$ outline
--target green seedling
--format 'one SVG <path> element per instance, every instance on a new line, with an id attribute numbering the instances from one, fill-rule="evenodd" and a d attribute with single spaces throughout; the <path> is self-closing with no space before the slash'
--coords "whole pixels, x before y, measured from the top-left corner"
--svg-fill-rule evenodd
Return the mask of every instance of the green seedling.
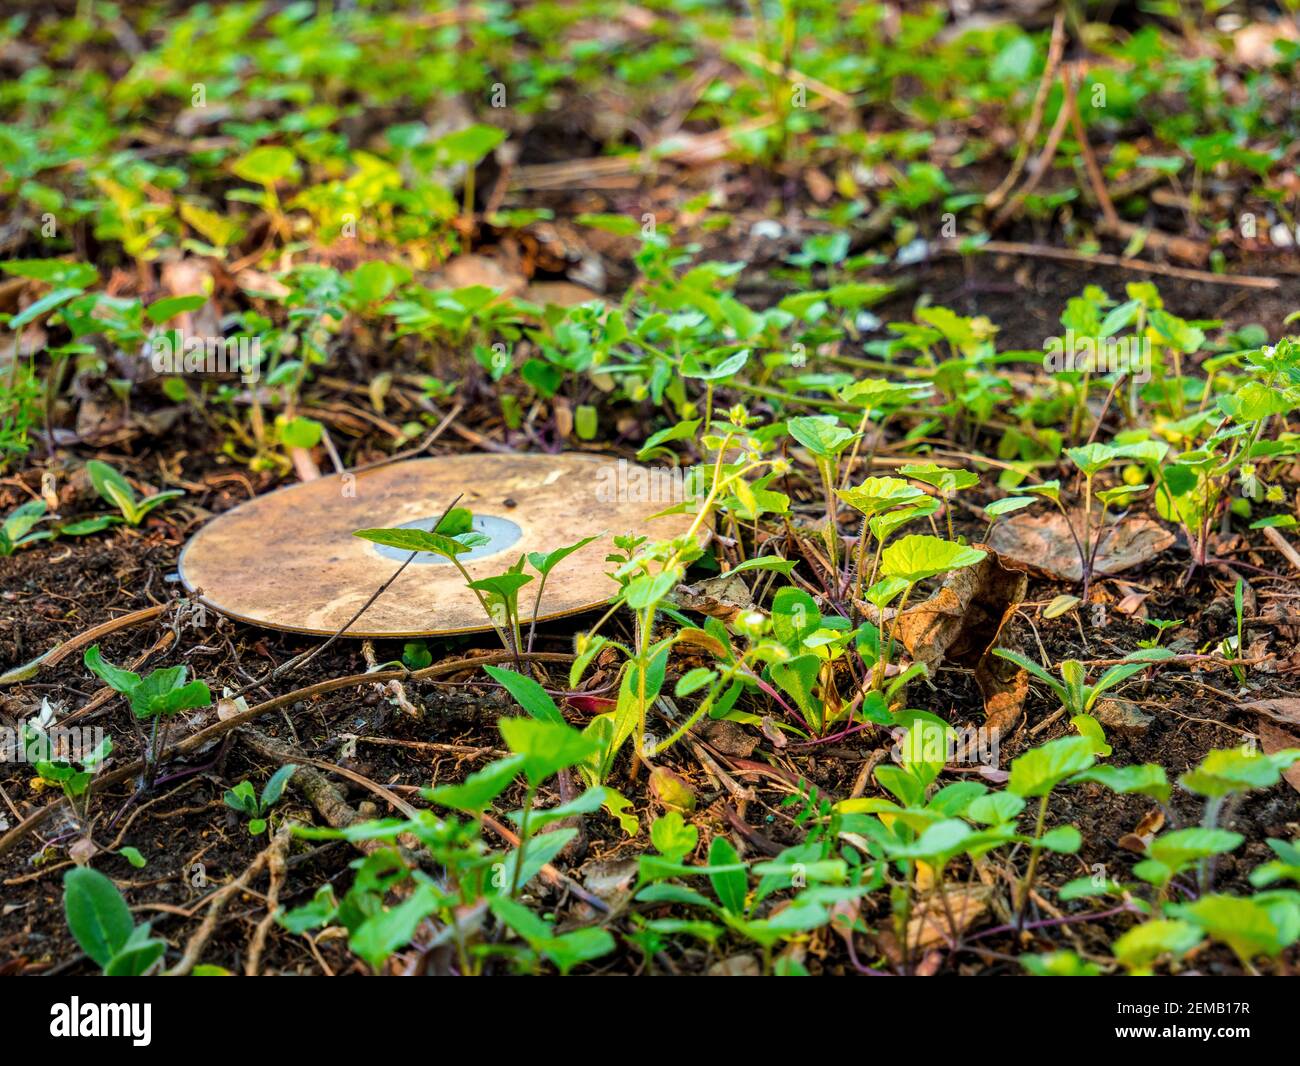
<path id="1" fill-rule="evenodd" d="M 1300 838 L 1289 842 L 1278 838 L 1268 838 L 1266 842 L 1277 858 L 1256 868 L 1250 875 L 1251 884 L 1258 888 L 1263 888 L 1282 880 L 1288 880 L 1300 887 Z"/>
<path id="2" fill-rule="evenodd" d="M 1032 505 L 1036 502 L 1032 497 L 1024 496 L 1009 496 L 990 503 L 984 509 L 985 514 L 989 519 L 989 523 L 985 533 L 985 540 L 987 541 L 998 519 L 1004 515 L 1016 512 Z"/>
<path id="3" fill-rule="evenodd" d="M 1235 621 L 1235 635 L 1220 642 L 1219 651 L 1225 658 L 1234 659 L 1240 658 L 1243 654 L 1244 618 L 1244 579 L 1238 578 L 1234 590 L 1233 600 Z M 1244 666 L 1234 662 L 1230 668 L 1239 686 L 1244 686 L 1246 682 L 1246 672 Z"/>
<path id="4" fill-rule="evenodd" d="M 1080 842 L 1077 828 L 1064 827 L 1045 835 L 1044 830 L 1050 795 L 1055 788 L 1067 779 L 1090 768 L 1094 761 L 1093 742 L 1086 736 L 1061 738 L 1051 741 L 1020 756 L 1012 762 L 1007 791 L 1023 800 L 1037 797 L 1040 801 L 1030 849 L 1030 857 L 1025 876 L 1019 887 L 1016 900 L 1016 911 L 1022 922 L 1027 901 L 1034 882 L 1042 850 L 1077 850 Z"/>
<path id="5" fill-rule="evenodd" d="M 138 500 L 128 481 L 113 467 L 98 460 L 91 460 L 86 465 L 93 487 L 104 500 L 119 510 L 123 522 L 132 527 L 138 527 L 150 512 L 164 503 L 184 495 L 183 490 L 169 490 L 154 494 Z"/>
<path id="6" fill-rule="evenodd" d="M 64 874 L 64 907 L 67 923 L 79 946 L 99 966 L 104 976 L 140 976 L 146 974 L 163 957 L 167 942 L 150 936 L 150 923 L 136 925 L 122 895 L 110 879 L 90 867 L 75 867 Z"/>
<path id="7" fill-rule="evenodd" d="M 1208 893 L 1189 903 L 1170 905 L 1168 911 L 1178 919 L 1185 920 L 1205 935 L 1228 946 L 1248 973 L 1257 974 L 1253 962 L 1261 956 L 1276 960 L 1300 938 L 1300 901 L 1291 892 L 1273 892 L 1244 897 Z"/>
<path id="8" fill-rule="evenodd" d="M 324 925 L 340 925 L 348 931 L 350 948 L 377 971 L 393 953 L 408 945 L 422 928 L 430 931 L 431 943 L 451 946 L 462 974 L 478 974 L 493 956 L 507 955 L 521 968 L 531 968 L 539 957 L 548 959 L 565 973 L 578 963 L 613 951 L 614 939 L 602 930 L 580 931 L 580 935 L 560 934 L 546 921 L 528 922 L 520 905 L 507 905 L 578 835 L 575 827 L 547 828 L 564 819 L 594 811 L 607 801 L 606 789 L 594 787 L 560 806 L 539 810 L 534 806 L 540 785 L 561 771 L 586 765 L 599 751 L 601 742 L 560 722 L 538 718 L 507 718 L 498 725 L 511 754 L 470 775 L 465 781 L 422 790 L 422 796 L 436 806 L 470 816 L 468 821 L 423 810 L 411 818 L 360 823 L 344 830 L 294 827 L 294 835 L 307 839 L 371 841 L 385 844 L 357 863 L 354 882 L 340 901 L 331 885 L 322 885 L 311 902 L 281 916 L 280 923 L 291 932 L 302 933 Z M 518 832 L 519 846 L 505 854 L 490 851 L 482 841 L 482 817 L 498 798 L 522 779 L 525 790 L 524 808 L 506 813 Z M 392 842 L 409 834 L 427 850 L 440 873 L 436 880 L 406 860 Z M 482 927 L 488 913 L 519 933 L 529 946 L 524 952 Z M 395 888 L 403 888 L 402 902 L 389 906 L 385 900 Z M 536 706 L 535 693 L 527 701 Z"/>
<path id="9" fill-rule="evenodd" d="M 467 582 L 467 586 L 479 596 L 499 632 L 507 633 L 510 639 L 507 648 L 515 654 L 517 663 L 522 643 L 519 610 L 519 594 L 522 588 L 534 580 L 533 576 L 522 572 L 525 560 L 522 555 L 515 564 L 502 574 Z"/>
<path id="10" fill-rule="evenodd" d="M 46 503 L 42 500 L 32 500 L 19 506 L 6 517 L 0 527 L 0 557 L 12 556 L 18 548 L 53 538 L 55 534 L 49 530 L 38 530 L 33 532 L 36 525 L 43 520 L 47 509 Z"/>
<path id="11" fill-rule="evenodd" d="M 246 816 L 249 820 L 248 828 L 251 835 L 256 836 L 261 834 L 267 829 L 267 821 L 270 810 L 280 799 L 286 784 L 298 767 L 294 764 L 285 764 L 274 773 L 264 786 L 259 797 L 255 792 L 254 786 L 246 779 L 224 793 L 223 800 L 226 806 Z"/>
<path id="12" fill-rule="evenodd" d="M 860 599 L 866 578 L 865 554 L 870 520 L 876 516 L 889 512 L 894 512 L 896 508 L 912 503 L 924 497 L 925 493 L 899 478 L 885 477 L 869 477 L 856 487 L 835 490 L 839 498 L 861 513 L 863 517 L 858 540 L 854 587 L 854 597 Z M 879 561 L 879 553 L 883 546 L 883 541 L 877 537 L 876 557 L 873 561 L 872 577 Z"/>
<path id="13" fill-rule="evenodd" d="M 94 750 L 80 757 L 65 757 L 57 752 L 45 727 L 54 717 L 48 704 L 43 702 L 41 715 L 35 720 L 22 723 L 22 739 L 27 761 L 34 767 L 41 780 L 58 786 L 73 808 L 84 818 L 88 811 L 90 787 L 94 777 L 114 749 L 111 738 L 104 737 Z"/>
<path id="14" fill-rule="evenodd" d="M 947 528 L 948 540 L 955 540 L 951 514 L 951 499 L 955 493 L 979 485 L 978 474 L 958 468 L 941 467 L 931 463 L 905 465 L 898 470 L 900 474 L 929 485 L 937 491 L 943 503 Z"/>
<path id="15" fill-rule="evenodd" d="M 489 537 L 472 529 L 473 515 L 468 509 L 452 506 L 440 519 L 432 531 L 400 527 L 356 530 L 353 535 L 371 542 L 413 553 L 427 552 L 447 559 L 455 566 L 475 596 L 506 650 L 517 654 L 518 648 L 511 635 L 506 606 L 507 602 L 514 604 L 517 618 L 517 589 L 532 579 L 514 572 L 513 576 L 476 582 L 459 559 L 460 555 L 489 542 Z M 488 594 L 496 596 L 496 608 L 488 600 Z"/>
<path id="16" fill-rule="evenodd" d="M 1145 638 L 1137 641 L 1139 648 L 1152 649 L 1160 646 L 1160 640 L 1165 631 L 1174 629 L 1184 624 L 1184 620 L 1180 619 L 1174 620 L 1165 620 L 1148 618 L 1143 621 L 1157 630 L 1156 636 L 1152 638 Z"/>
<path id="17" fill-rule="evenodd" d="M 573 544 L 545 553 L 537 552 L 529 553 L 528 558 L 529 563 L 541 576 L 534 599 L 528 642 L 528 651 L 532 648 L 542 595 L 551 572 L 561 562 L 575 552 L 598 539 L 599 535 L 584 538 Z"/>
<path id="18" fill-rule="evenodd" d="M 211 694 L 207 684 L 200 680 L 186 681 L 188 668 L 184 665 L 152 670 L 144 679 L 134 672 L 117 667 L 104 660 L 98 645 L 92 645 L 84 654 L 83 663 L 110 688 L 126 697 L 132 712 L 137 719 L 152 721 L 150 742 L 146 755 L 146 782 L 151 785 L 158 757 L 165 744 L 167 730 L 171 717 L 183 710 L 211 706 Z M 160 731 L 160 720 L 165 723 Z"/>
<path id="19" fill-rule="evenodd" d="M 843 426 L 835 416 L 829 415 L 795 417 L 787 421 L 789 434 L 812 455 L 821 478 L 826 506 L 827 523 L 824 536 L 829 555 L 832 575 L 839 573 L 839 536 L 835 502 L 836 467 L 838 457 L 857 435 Z"/>
<path id="20" fill-rule="evenodd" d="M 933 536 L 913 534 L 902 538 L 883 550 L 881 571 L 885 578 L 903 583 L 901 596 L 891 628 L 889 639 L 874 679 L 875 688 L 883 682 L 885 668 L 892 657 L 894 643 L 900 620 L 912 591 L 920 581 L 979 563 L 988 553 L 983 550 L 965 546 Z"/>
<path id="21" fill-rule="evenodd" d="M 1300 749 L 1288 748 L 1267 755 L 1248 746 L 1234 749 L 1216 749 L 1209 752 L 1199 765 L 1179 778 L 1179 784 L 1187 790 L 1205 798 L 1205 808 L 1201 824 L 1207 830 L 1216 828 L 1225 803 L 1231 797 L 1259 789 L 1271 787 L 1280 781 L 1282 773 L 1300 759 Z M 1210 891 L 1213 870 L 1208 861 L 1202 861 L 1200 871 L 1201 891 Z"/>
<path id="22" fill-rule="evenodd" d="M 742 861 L 731 842 L 724 836 L 715 837 L 709 847 L 707 865 L 693 866 L 682 861 L 696 846 L 698 831 L 673 811 L 655 821 L 650 834 L 657 853 L 640 857 L 637 902 L 653 907 L 673 903 L 707 910 L 711 920 L 642 919 L 639 940 L 644 950 L 667 936 L 684 934 L 712 944 L 728 932 L 757 944 L 763 954 L 765 969 L 771 970 L 773 949 L 783 941 L 795 939 L 829 923 L 832 904 L 857 899 L 879 884 L 879 880 L 864 880 L 861 870 L 852 870 L 844 860 L 833 856 L 827 841 L 812 842 L 785 849 L 771 861 L 749 865 Z M 776 893 L 798 888 L 798 892 L 786 907 L 762 917 L 765 902 Z M 713 896 L 675 882 L 682 878 L 707 877 Z M 751 888 L 751 873 L 759 880 Z"/>
<path id="23" fill-rule="evenodd" d="M 1151 648 L 1131 653 L 1124 658 L 1134 661 L 1120 663 L 1111 667 L 1093 684 L 1086 683 L 1087 672 L 1083 663 L 1077 660 L 1066 660 L 1059 663 L 1060 682 L 1041 665 L 1014 651 L 998 648 L 994 653 L 1022 668 L 1047 685 L 1057 697 L 1065 711 L 1072 716 L 1087 716 L 1101 696 L 1107 691 L 1155 663 L 1172 657 L 1172 653 L 1165 649 Z"/>

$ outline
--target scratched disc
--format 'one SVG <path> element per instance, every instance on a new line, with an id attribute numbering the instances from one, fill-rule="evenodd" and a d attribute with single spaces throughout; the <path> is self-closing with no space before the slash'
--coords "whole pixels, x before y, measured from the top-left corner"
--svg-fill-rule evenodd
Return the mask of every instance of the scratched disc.
<path id="1" fill-rule="evenodd" d="M 653 517 L 680 499 L 680 484 L 668 472 L 586 455 L 508 455 L 476 453 L 393 463 L 353 475 L 331 475 L 259 496 L 212 520 L 194 535 L 180 556 L 179 569 L 184 586 L 216 611 L 238 620 L 275 629 L 331 636 L 387 581 L 410 554 L 352 536 L 357 529 L 402 526 L 429 530 L 455 497 L 474 514 L 474 526 L 489 542 L 458 557 L 474 580 L 498 575 L 527 553 L 552 551 L 593 535 L 606 534 L 561 561 L 547 579 L 537 615 L 542 620 L 590 610 L 606 602 L 618 587 L 606 574 L 613 535 L 633 533 L 663 540 L 686 532 L 693 517 L 681 514 Z M 491 623 L 456 567 L 439 556 L 421 553 L 347 631 L 347 636 L 376 638 L 449 635 L 489 630 Z M 538 578 L 519 592 L 522 623 L 531 621 Z"/>

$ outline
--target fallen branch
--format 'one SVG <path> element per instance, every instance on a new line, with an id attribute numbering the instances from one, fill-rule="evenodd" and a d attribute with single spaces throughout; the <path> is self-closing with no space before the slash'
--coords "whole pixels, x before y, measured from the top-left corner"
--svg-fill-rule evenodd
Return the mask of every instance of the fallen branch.
<path id="1" fill-rule="evenodd" d="M 1064 23 L 1064 10 L 1058 10 L 1054 20 L 1046 65 L 1038 86 L 1028 122 L 1010 170 L 998 187 L 984 199 L 984 209 L 991 211 L 1000 207 L 1018 180 L 1028 159 L 1029 151 L 1039 132 L 1047 99 L 1063 54 L 1065 44 Z"/>
<path id="2" fill-rule="evenodd" d="M 1296 550 L 1276 528 L 1265 526 L 1262 531 L 1266 538 L 1287 560 L 1296 571 L 1300 573 L 1300 554 Z"/>
<path id="3" fill-rule="evenodd" d="M 68 656 L 83 647 L 94 643 L 112 632 L 154 620 L 166 611 L 171 604 L 162 604 L 133 612 L 104 622 L 56 646 L 37 658 L 0 675 L 0 686 L 29 680 L 46 668 L 56 665 Z"/>
<path id="4" fill-rule="evenodd" d="M 271 863 L 273 854 L 279 850 L 281 863 L 289 844 L 292 827 L 287 823 L 279 829 L 269 845 L 249 865 L 241 875 L 212 894 L 206 904 L 207 912 L 200 926 L 188 940 L 181 958 L 176 965 L 164 972 L 163 976 L 187 976 L 197 963 L 204 948 L 217 927 L 222 910 L 233 896 L 248 889 L 260 871 Z"/>
<path id="5" fill-rule="evenodd" d="M 973 251 L 1048 259 L 1097 266 L 1105 266 L 1170 277 L 1196 282 L 1275 291 L 1282 286 L 1278 278 L 1260 276 L 1219 274 L 1187 268 L 1177 267 L 1102 253 L 1088 253 L 1042 245 L 1002 241 L 987 241 L 973 249 Z M 971 249 L 965 249 L 959 241 L 938 242 L 934 248 L 937 254 L 970 254 Z"/>

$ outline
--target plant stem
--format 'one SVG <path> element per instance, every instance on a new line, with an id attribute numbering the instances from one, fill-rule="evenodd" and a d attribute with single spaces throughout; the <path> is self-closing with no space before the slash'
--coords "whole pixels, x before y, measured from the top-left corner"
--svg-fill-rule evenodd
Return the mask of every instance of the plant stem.
<path id="1" fill-rule="evenodd" d="M 1018 928 L 1023 928 L 1023 922 L 1025 909 L 1035 876 L 1041 849 L 1040 841 L 1043 833 L 1048 804 L 1049 794 L 1044 794 L 1041 798 L 1034 834 L 1034 840 L 1031 846 L 1030 858 L 1025 878 L 1020 888 L 1016 907 Z"/>
<path id="2" fill-rule="evenodd" d="M 484 596 L 478 589 L 471 588 L 480 605 L 504 646 L 505 650 L 515 656 L 516 665 L 518 665 L 519 648 L 513 645 L 510 638 L 498 623 Z M 464 578 L 468 587 L 474 580 L 460 561 L 453 555 L 449 558 Z"/>
<path id="3" fill-rule="evenodd" d="M 529 817 L 536 794 L 536 787 L 530 783 L 524 801 L 521 814 L 519 843 L 516 853 L 516 860 L 512 876 L 509 898 L 514 899 L 517 894 L 518 887 L 530 831 Z"/>

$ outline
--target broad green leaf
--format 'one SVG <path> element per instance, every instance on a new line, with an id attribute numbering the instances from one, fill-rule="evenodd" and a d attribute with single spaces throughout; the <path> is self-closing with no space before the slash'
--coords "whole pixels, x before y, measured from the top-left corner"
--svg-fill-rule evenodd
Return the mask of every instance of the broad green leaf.
<path id="1" fill-rule="evenodd" d="M 296 181 L 301 173 L 295 155 L 289 149 L 279 146 L 262 146 L 253 149 L 232 164 L 232 171 L 237 177 L 254 184 L 273 186 L 283 181 Z"/>
<path id="2" fill-rule="evenodd" d="M 126 945 L 133 931 L 134 923 L 123 897 L 109 878 L 89 867 L 77 867 L 64 874 L 64 908 L 69 927 L 79 946 L 102 968 L 107 966 L 114 955 Z"/>
<path id="3" fill-rule="evenodd" d="M 944 573 L 976 564 L 988 554 L 984 550 L 961 545 L 925 534 L 912 534 L 895 541 L 884 549 L 881 559 L 881 573 L 913 583 Z"/>
<path id="4" fill-rule="evenodd" d="M 415 552 L 427 552 L 449 558 L 470 550 L 474 546 L 461 540 L 439 534 L 416 529 L 402 528 L 378 528 L 355 531 L 353 535 L 372 542 L 401 550 Z"/>
<path id="5" fill-rule="evenodd" d="M 84 665 L 116 692 L 129 695 L 140 683 L 140 676 L 134 672 L 116 667 L 104 660 L 99 645 L 93 645 L 84 652 L 83 660 Z"/>
<path id="6" fill-rule="evenodd" d="M 837 495 L 845 502 L 868 517 L 898 505 L 918 499 L 925 495 L 923 491 L 912 486 L 902 479 L 890 477 L 868 477 L 860 485 L 844 490 L 837 490 Z"/>
<path id="7" fill-rule="evenodd" d="M 1091 741 L 1084 736 L 1057 738 L 1029 751 L 1012 761 L 1008 790 L 1024 799 L 1045 796 L 1068 776 L 1082 772 L 1092 766 L 1094 759 Z"/>
<path id="8" fill-rule="evenodd" d="M 262 811 L 266 811 L 277 803 L 281 797 L 285 786 L 298 768 L 296 764 L 288 763 L 279 768 L 266 783 L 261 792 L 260 803 Z"/>
<path id="9" fill-rule="evenodd" d="M 1137 925 L 1121 936 L 1113 945 L 1114 956 L 1128 969 L 1144 969 L 1166 954 L 1179 959 L 1204 939 L 1204 933 L 1190 922 L 1165 919 L 1158 919 Z"/>
<path id="10" fill-rule="evenodd" d="M 545 553 L 535 552 L 528 555 L 528 563 L 541 574 L 548 575 L 558 563 L 583 547 L 599 538 L 601 534 L 584 538 L 570 545 Z"/>
<path id="11" fill-rule="evenodd" d="M 53 258 L 38 259 L 10 260 L 0 264 L 0 269 L 11 276 L 24 277 L 47 283 L 56 288 L 69 288 L 84 289 L 94 284 L 100 276 L 93 265 Z"/>
<path id="12" fill-rule="evenodd" d="M 482 813 L 511 784 L 523 769 L 524 757 L 518 753 L 488 764 L 481 770 L 469 776 L 463 783 L 443 785 L 421 790 L 422 796 L 429 801 L 443 806 L 473 814 Z"/>
<path id="13" fill-rule="evenodd" d="M 1071 778 L 1072 783 L 1091 781 L 1099 783 L 1114 792 L 1122 794 L 1135 793 L 1149 796 L 1167 804 L 1170 796 L 1170 788 L 1164 768 L 1157 764 L 1144 764 L 1121 767 L 1099 764 Z"/>
<path id="14" fill-rule="evenodd" d="M 98 460 L 92 460 L 86 463 L 86 470 L 96 491 L 105 501 L 125 511 L 131 508 L 123 505 L 123 499 L 130 505 L 134 505 L 135 495 L 126 479 L 116 469 Z"/>
<path id="15" fill-rule="evenodd" d="M 1041 847 L 1054 852 L 1072 854 L 1078 851 L 1082 844 L 1082 836 L 1074 825 L 1065 825 L 1053 829 L 1043 835 L 1039 840 Z"/>
<path id="16" fill-rule="evenodd" d="M 1087 476 L 1091 477 L 1104 468 L 1116 458 L 1116 450 L 1111 446 L 1095 443 L 1067 449 L 1066 454 L 1075 465 Z"/>
<path id="17" fill-rule="evenodd" d="M 735 916 L 744 916 L 748 884 L 747 872 L 742 868 L 711 874 L 710 881 L 717 897 L 724 910 Z M 714 837 L 710 845 L 708 860 L 710 866 L 735 866 L 741 862 L 737 851 L 726 837 L 720 835 Z"/>
<path id="18" fill-rule="evenodd" d="M 520 705 L 534 718 L 561 724 L 565 721 L 562 714 L 552 698 L 536 680 L 514 671 L 507 669 L 488 665 L 484 667 L 486 673 L 503 686 Z"/>
<path id="19" fill-rule="evenodd" d="M 1233 850 L 1245 840 L 1241 834 L 1222 829 L 1195 826 L 1165 833 L 1153 839 L 1147 848 L 1147 855 L 1152 859 L 1176 871 L 1189 863 Z"/>
<path id="20" fill-rule="evenodd" d="M 440 908 L 439 892 L 431 884 L 419 884 L 408 898 L 395 906 L 371 915 L 358 926 L 349 939 L 349 947 L 373 968 L 378 970 L 392 953 L 409 944 L 423 920 Z"/>
<path id="21" fill-rule="evenodd" d="M 672 810 L 657 818 L 651 826 L 651 842 L 658 852 L 670 861 L 679 861 L 694 851 L 698 841 L 698 830 L 693 824 L 686 822 L 680 812 Z"/>
<path id="22" fill-rule="evenodd" d="M 1279 913 L 1256 899 L 1217 894 L 1205 896 L 1176 908 L 1176 914 L 1203 930 L 1211 937 L 1228 945 L 1244 965 L 1260 955 L 1275 958 L 1295 940 L 1297 933 L 1296 920 L 1284 913 Z"/>
<path id="23" fill-rule="evenodd" d="M 973 472 L 958 468 L 942 467 L 932 463 L 906 465 L 899 468 L 899 474 L 930 485 L 946 495 L 979 485 L 979 476 Z"/>
<path id="24" fill-rule="evenodd" d="M 595 753 L 600 748 L 596 741 L 565 724 L 526 718 L 503 718 L 498 723 L 498 727 L 510 750 L 524 756 L 523 770 L 530 784 L 535 787 L 560 770 L 576 765 Z"/>
<path id="25" fill-rule="evenodd" d="M 159 300 L 149 305 L 145 310 L 150 320 L 156 324 L 161 324 L 181 313 L 196 310 L 207 302 L 208 296 L 201 294 L 175 296 Z"/>
<path id="26" fill-rule="evenodd" d="M 520 589 L 534 580 L 532 575 L 520 573 L 507 573 L 492 576 L 467 583 L 467 587 L 479 591 L 490 593 L 509 603 L 513 603 Z"/>
<path id="27" fill-rule="evenodd" d="M 857 436 L 850 430 L 844 427 L 835 416 L 827 415 L 819 416 L 801 416 L 789 419 L 787 425 L 790 435 L 814 455 L 820 458 L 828 459 L 837 455 Z"/>
<path id="28" fill-rule="evenodd" d="M 1213 798 L 1270 787 L 1278 783 L 1282 772 L 1300 757 L 1300 749 L 1285 749 L 1270 756 L 1245 747 L 1230 749 L 1217 749 L 1209 752 L 1198 767 L 1182 775 L 1178 783 L 1190 791 Z"/>

